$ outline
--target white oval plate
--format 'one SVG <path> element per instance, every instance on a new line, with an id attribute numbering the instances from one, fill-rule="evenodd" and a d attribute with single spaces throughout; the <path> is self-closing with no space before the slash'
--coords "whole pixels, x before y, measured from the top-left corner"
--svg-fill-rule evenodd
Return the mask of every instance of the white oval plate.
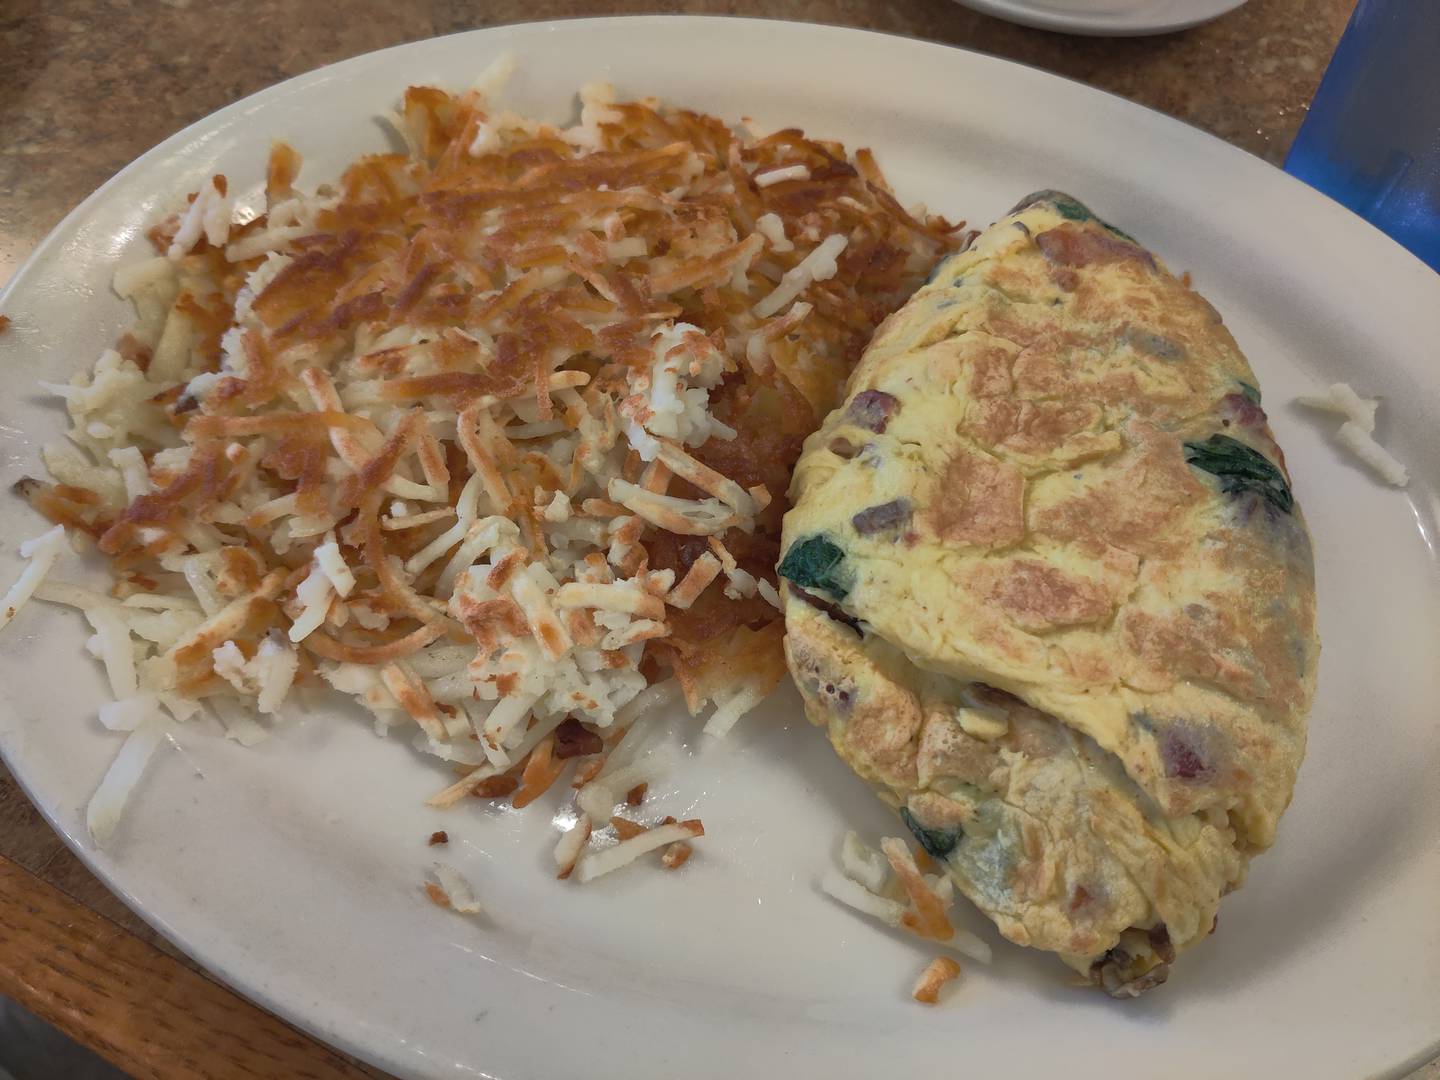
<path id="1" fill-rule="evenodd" d="M 1189 271 L 1231 324 L 1259 373 L 1316 539 L 1325 652 L 1308 759 L 1276 850 L 1256 863 L 1247 887 L 1224 904 L 1219 934 L 1182 961 L 1170 986 L 1129 1004 L 1071 988 L 1059 963 L 1004 944 L 974 916 L 963 917 L 998 945 L 992 968 L 972 964 L 942 1008 L 920 1008 L 906 995 L 928 951 L 837 908 L 814 885 L 846 825 L 878 838 L 896 823 L 805 723 L 788 688 L 719 744 L 702 746 L 659 795 L 655 812 L 702 813 L 710 833 L 678 874 L 639 866 L 584 888 L 552 880 L 550 811 L 426 810 L 441 773 L 343 708 L 317 710 L 249 752 L 194 724 L 154 763 L 109 851 L 90 848 L 83 809 L 118 745 L 93 719 L 105 692 L 78 617 L 35 603 L 10 628 L 0 653 L 0 748 L 32 798 L 90 866 L 162 933 L 240 990 L 324 1039 L 402 1075 L 524 1077 L 916 1076 L 963 1072 L 1110 1077 L 1118 1064 L 1144 1075 L 1353 1077 L 1392 1069 L 1435 1051 L 1440 1031 L 1440 749 L 1435 536 L 1440 280 L 1395 244 L 1331 202 L 1247 154 L 1150 111 L 1020 66 L 915 41 L 791 23 L 648 18 L 516 26 L 427 41 L 365 56 L 294 79 L 222 110 L 146 154 L 83 204 L 42 245 L 0 302 L 15 324 L 0 340 L 0 481 L 37 470 L 37 447 L 61 431 L 61 415 L 33 387 L 85 368 L 127 319 L 108 287 L 115 262 L 142 252 L 144 225 L 216 169 L 247 199 L 258 192 L 268 141 L 282 136 L 306 154 L 305 183 L 324 181 L 357 153 L 386 145 L 374 117 L 414 81 L 461 87 L 505 48 L 522 59 L 510 104 L 558 120 L 569 115 L 577 82 L 607 76 L 627 95 L 645 95 L 872 146 L 903 197 L 984 223 L 1036 188 L 1064 187 Z M 1339 454 L 1321 426 L 1285 404 L 1297 393 L 1338 378 L 1386 398 L 1380 434 L 1416 477 L 1407 493 L 1381 488 Z M 419 887 L 437 828 L 453 838 L 442 854 L 471 877 L 490 914 L 474 921 L 426 904 Z M 0 520 L 6 574 L 18 568 L 13 546 L 42 525 L 16 500 Z"/>
<path id="2" fill-rule="evenodd" d="M 955 0 L 960 4 L 977 11 L 1026 26 L 1085 36 L 1143 36 L 1179 31 L 1210 21 L 1243 5 L 1247 0 Z"/>

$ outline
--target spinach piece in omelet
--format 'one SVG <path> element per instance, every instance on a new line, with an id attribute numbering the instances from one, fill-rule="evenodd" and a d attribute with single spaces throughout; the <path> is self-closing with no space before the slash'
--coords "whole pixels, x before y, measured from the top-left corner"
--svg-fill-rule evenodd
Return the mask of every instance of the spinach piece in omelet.
<path id="1" fill-rule="evenodd" d="M 813 535 L 797 542 L 790 547 L 778 567 L 778 574 L 804 589 L 823 590 L 838 600 L 844 600 L 853 585 L 853 573 L 844 563 L 845 553 L 837 544 L 824 535 Z"/>
<path id="2" fill-rule="evenodd" d="M 963 835 L 962 830 L 958 827 L 951 829 L 932 829 L 921 826 L 908 809 L 902 807 L 899 812 L 902 819 L 925 851 L 932 857 L 939 860 L 945 860 L 959 843 Z"/>
<path id="3" fill-rule="evenodd" d="M 1252 491 L 1283 513 L 1291 513 L 1294 504 L 1293 496 L 1281 470 L 1256 450 L 1229 436 L 1216 434 L 1202 442 L 1185 442 L 1184 447 L 1186 463 L 1219 478 L 1222 493 L 1236 495 Z"/>
<path id="4" fill-rule="evenodd" d="M 1022 200 L 1010 211 L 1011 216 L 1032 206 L 1042 203 L 1048 203 L 1062 219 L 1082 224 L 1093 220 L 1113 234 L 1137 246 L 1140 244 L 1134 237 L 1107 221 L 1098 217 L 1083 203 L 1074 197 L 1059 191 L 1047 189 L 1033 193 Z"/>

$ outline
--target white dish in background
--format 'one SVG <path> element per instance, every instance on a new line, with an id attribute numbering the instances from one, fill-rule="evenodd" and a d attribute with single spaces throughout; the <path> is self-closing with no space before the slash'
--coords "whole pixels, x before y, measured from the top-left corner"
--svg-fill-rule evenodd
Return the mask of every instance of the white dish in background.
<path id="1" fill-rule="evenodd" d="M 960 4 L 977 11 L 1026 26 L 1085 36 L 1143 36 L 1179 31 L 1213 20 L 1243 5 L 1247 0 L 955 0 Z"/>
<path id="2" fill-rule="evenodd" d="M 227 982 L 315 1034 L 400 1075 L 524 1077 L 919 1076 L 954 1067 L 1017 1076 L 1113 1077 L 1117 1060 L 1146 1075 L 1345 1077 L 1397 1072 L 1440 1050 L 1440 725 L 1440 578 L 1435 557 L 1440 279 L 1387 238 L 1315 192 L 1239 150 L 1155 113 L 1028 68 L 916 41 L 797 24 L 651 18 L 507 27 L 403 46 L 298 77 L 214 114 L 143 157 L 70 215 L 18 274 L 0 306 L 15 322 L 0 344 L 7 381 L 0 395 L 0 482 L 37 470 L 37 447 L 61 431 L 62 415 L 33 386 L 85 368 L 128 318 L 108 287 L 115 262 L 139 254 L 151 219 L 217 169 L 244 198 L 257 192 L 270 139 L 285 138 L 306 155 L 302 183 L 315 184 L 385 138 L 373 118 L 414 81 L 461 87 L 505 48 L 522 60 L 507 103 L 557 120 L 570 114 L 576 83 L 603 76 L 621 90 L 872 146 L 901 196 L 983 224 L 1035 188 L 1065 188 L 1193 276 L 1231 325 L 1258 372 L 1316 541 L 1323 660 L 1308 757 L 1275 850 L 1253 864 L 1248 885 L 1222 905 L 1219 933 L 1180 962 L 1169 985 L 1133 1003 L 1071 988 L 1058 961 L 1005 945 L 972 913 L 959 917 L 997 945 L 993 967 L 974 965 L 938 1010 L 912 1004 L 906 995 L 928 952 L 830 903 L 814 886 L 846 825 L 874 839 L 897 824 L 806 724 L 789 689 L 688 761 L 657 794 L 656 812 L 703 815 L 709 833 L 680 873 L 636 867 L 586 887 L 553 881 L 549 801 L 520 814 L 469 806 L 441 814 L 422 805 L 443 774 L 345 708 L 317 711 L 250 751 L 192 723 L 152 766 L 109 850 L 93 851 L 84 832 L 84 806 L 120 743 L 93 719 L 106 690 L 77 615 L 37 603 L 22 612 L 0 649 L 0 750 L 33 799 L 82 857 L 145 918 Z M 1340 378 L 1386 399 L 1379 434 L 1415 477 L 1405 493 L 1379 486 L 1337 450 L 1324 424 L 1285 404 L 1298 393 Z M 468 874 L 491 914 L 476 921 L 428 905 L 419 889 L 436 828 L 452 836 L 444 857 Z M 15 545 L 42 525 L 18 499 L 0 516 L 1 572 L 16 572 Z"/>

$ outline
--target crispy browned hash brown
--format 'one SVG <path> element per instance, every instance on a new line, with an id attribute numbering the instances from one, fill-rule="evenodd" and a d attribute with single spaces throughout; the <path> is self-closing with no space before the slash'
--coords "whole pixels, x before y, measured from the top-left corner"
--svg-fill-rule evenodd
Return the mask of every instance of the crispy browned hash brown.
<path id="1" fill-rule="evenodd" d="M 564 874 L 628 792 L 641 791 L 657 767 L 632 724 L 676 692 L 719 735 L 774 688 L 784 670 L 774 573 L 788 478 L 804 439 L 834 405 L 873 331 L 963 239 L 955 225 L 897 202 L 870 153 L 784 129 L 763 135 L 657 101 L 617 102 L 608 86 L 586 87 L 578 123 L 559 128 L 505 111 L 479 86 L 463 94 L 412 86 L 392 120 L 406 151 L 360 156 L 333 183 L 303 190 L 297 151 L 275 144 L 262 187 L 233 190 L 218 174 L 148 233 L 156 255 L 120 267 L 115 289 L 136 306 L 137 322 L 88 372 L 59 387 L 73 424 L 66 441 L 44 452 L 51 480 L 23 480 L 18 490 L 59 528 L 28 547 L 32 571 L 17 592 L 83 609 L 116 699 L 102 718 L 144 750 L 172 723 L 210 712 L 242 743 L 262 738 L 297 687 L 325 684 L 364 703 L 381 729 L 404 734 L 454 768 L 436 805 L 476 796 L 529 803 L 569 769 L 587 815 L 556 852 Z M 105 558 L 114 582 L 106 593 L 42 580 L 67 535 Z M 699 824 L 664 823 L 619 845 L 666 849 L 677 866 Z M 111 829 L 134 762 L 103 784 L 90 818 L 98 840 Z"/>

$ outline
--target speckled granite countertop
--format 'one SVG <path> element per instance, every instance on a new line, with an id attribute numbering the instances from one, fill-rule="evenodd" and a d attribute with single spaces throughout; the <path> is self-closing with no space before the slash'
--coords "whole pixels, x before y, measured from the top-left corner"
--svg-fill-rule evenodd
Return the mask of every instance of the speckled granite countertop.
<path id="1" fill-rule="evenodd" d="M 779 18 L 854 26 L 938 41 L 1013 59 L 1103 88 L 1201 127 L 1277 165 L 1283 161 L 1355 0 L 1256 0 L 1206 26 L 1177 34 L 1135 39 L 1075 38 L 1013 26 L 942 0 L 681 0 L 666 9 L 649 0 L 418 0 L 257 0 L 225 4 L 178 0 L 6 0 L 0 4 L 0 131 L 0 282 L 5 281 L 62 216 L 122 166 L 176 130 L 256 90 L 333 61 L 394 44 L 487 25 L 591 15 L 649 13 L 657 10 Z M 174 956 L 173 950 L 127 910 L 66 850 L 0 766 L 0 853 Z M 1412 1080 L 1440 1080 L 1440 1062 L 1416 1072 Z"/>

